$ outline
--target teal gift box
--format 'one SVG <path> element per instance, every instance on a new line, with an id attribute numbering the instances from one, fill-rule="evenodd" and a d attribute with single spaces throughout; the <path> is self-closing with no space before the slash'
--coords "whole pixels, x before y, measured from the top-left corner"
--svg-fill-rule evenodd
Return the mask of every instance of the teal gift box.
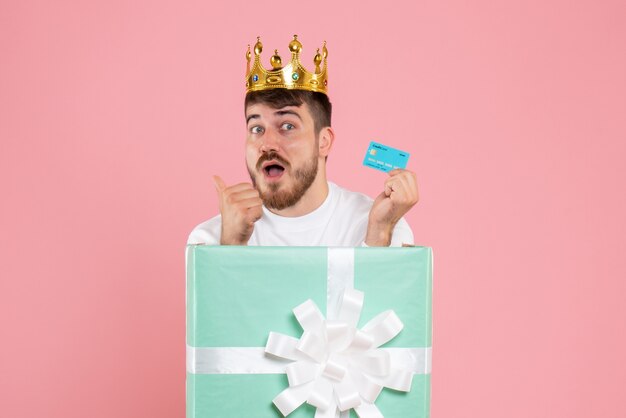
<path id="1" fill-rule="evenodd" d="M 292 310 L 310 298 L 324 315 L 334 309 L 339 287 L 353 287 L 365 293 L 359 328 L 383 311 L 393 310 L 405 326 L 400 333 L 381 347 L 392 350 L 396 348 L 419 348 L 426 354 L 424 371 L 414 374 L 410 391 L 404 392 L 384 388 L 374 403 L 385 418 L 429 418 L 430 404 L 430 360 L 432 328 L 431 312 L 432 290 L 432 250 L 426 247 L 380 248 L 271 247 L 249 247 L 189 245 L 187 249 L 187 418 L 279 418 L 283 416 L 271 401 L 289 386 L 287 374 L 259 372 L 252 357 L 249 364 L 245 353 L 262 352 L 272 331 L 298 338 L 304 333 Z M 208 366 L 213 352 L 239 352 L 229 364 L 227 359 L 217 373 Z M 305 402 L 288 416 L 292 418 L 315 417 L 316 408 Z M 345 411 L 341 416 L 358 417 L 352 409 L 348 415 Z"/>

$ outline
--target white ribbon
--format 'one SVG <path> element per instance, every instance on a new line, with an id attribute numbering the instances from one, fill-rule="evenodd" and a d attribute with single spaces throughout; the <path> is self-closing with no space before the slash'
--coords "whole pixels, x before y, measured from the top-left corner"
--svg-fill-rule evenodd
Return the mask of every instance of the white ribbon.
<path id="1" fill-rule="evenodd" d="M 285 374 L 287 365 L 291 364 L 291 360 L 280 359 L 273 356 L 266 355 L 264 347 L 194 347 L 187 345 L 186 349 L 187 365 L 187 371 L 192 374 Z M 415 374 L 429 374 L 431 370 L 431 347 L 422 347 L 418 348 L 379 348 L 389 354 L 392 364 L 399 368 L 411 370 Z"/>
<path id="2" fill-rule="evenodd" d="M 383 416 L 374 404 L 383 387 L 406 392 L 410 391 L 413 374 L 412 368 L 403 368 L 393 363 L 389 352 L 378 348 L 398 335 L 403 328 L 403 324 L 392 309 L 380 313 L 359 330 L 357 326 L 363 305 L 364 293 L 355 289 L 346 288 L 340 303 L 336 320 L 325 320 L 314 301 L 308 300 L 292 310 L 303 329 L 300 339 L 277 333 L 271 332 L 264 352 L 275 357 L 293 361 L 285 367 L 290 386 L 272 400 L 283 415 L 287 416 L 305 402 L 317 408 L 315 418 L 335 418 L 338 413 L 354 409 L 360 418 L 378 418 Z"/>

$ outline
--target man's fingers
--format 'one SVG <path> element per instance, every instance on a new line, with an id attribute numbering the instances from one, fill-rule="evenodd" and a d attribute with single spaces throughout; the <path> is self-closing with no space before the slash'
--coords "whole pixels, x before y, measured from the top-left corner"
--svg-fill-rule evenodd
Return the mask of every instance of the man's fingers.
<path id="1" fill-rule="evenodd" d="M 241 191 L 248 190 L 255 190 L 253 185 L 250 183 L 239 183 L 228 187 L 219 175 L 214 175 L 213 179 L 216 189 L 217 187 L 218 192 L 222 193 L 226 192 L 228 194 L 236 193 Z"/>
<path id="2" fill-rule="evenodd" d="M 256 191 L 252 185 L 251 183 L 240 183 L 224 188 L 224 192 L 228 194 L 232 194 L 237 193 L 248 190 L 252 190 Z"/>
<path id="3" fill-rule="evenodd" d="M 384 194 L 388 197 L 390 196 L 393 191 L 392 182 L 391 183 L 388 179 L 385 183 Z"/>
<path id="4" fill-rule="evenodd" d="M 260 197 L 257 190 L 251 188 L 249 189 L 245 189 L 238 191 L 234 191 L 229 188 L 224 192 L 224 198 L 227 203 L 233 204 L 241 201 L 245 199 L 256 198 Z"/>
<path id="5" fill-rule="evenodd" d="M 416 174 L 412 172 L 409 172 L 406 178 L 407 186 L 411 192 L 412 199 L 413 199 L 416 204 L 419 200 L 419 193 L 417 181 Z"/>
<path id="6" fill-rule="evenodd" d="M 258 196 L 246 199 L 239 200 L 237 203 L 238 206 L 244 209 L 247 209 L 255 207 L 261 207 L 263 202 Z"/>
<path id="7" fill-rule="evenodd" d="M 385 184 L 385 189 L 384 194 L 385 192 L 386 196 L 390 196 L 392 192 L 396 190 L 398 186 L 394 187 L 394 183 L 397 183 L 398 177 L 406 170 L 400 169 L 393 169 L 388 172 L 389 177 L 386 179 Z"/>
<path id="8" fill-rule="evenodd" d="M 384 192 L 387 197 L 391 197 L 393 192 L 395 199 L 404 200 L 408 202 L 417 202 L 419 198 L 417 187 L 417 182 L 415 174 L 411 171 L 400 169 L 395 169 L 388 172 L 390 176 L 386 179 Z"/>
<path id="9" fill-rule="evenodd" d="M 392 192 L 397 191 L 398 185 L 397 186 L 398 180 L 397 176 L 391 176 L 385 180 L 385 189 L 384 191 L 385 195 L 389 197 L 392 193 Z"/>
<path id="10" fill-rule="evenodd" d="M 408 202 L 412 201 L 413 193 L 408 183 L 406 176 L 401 175 L 397 177 L 396 182 L 398 188 L 400 201 L 403 202 Z"/>
<path id="11" fill-rule="evenodd" d="M 401 180 L 406 192 L 406 196 L 411 203 L 414 204 L 419 200 L 419 195 L 416 174 L 413 172 L 406 170 L 402 170 L 404 171 L 395 177 L 401 179 Z"/>

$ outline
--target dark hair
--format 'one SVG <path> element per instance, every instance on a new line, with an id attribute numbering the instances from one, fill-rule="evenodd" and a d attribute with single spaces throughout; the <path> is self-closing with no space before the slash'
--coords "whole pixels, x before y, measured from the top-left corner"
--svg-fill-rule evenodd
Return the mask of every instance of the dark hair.
<path id="1" fill-rule="evenodd" d="M 304 102 L 309 106 L 314 123 L 315 134 L 318 135 L 322 128 L 331 126 L 331 120 L 332 106 L 326 94 L 322 93 L 303 90 L 295 90 L 279 88 L 261 91 L 251 92 L 246 94 L 244 109 L 251 105 L 259 103 L 266 104 L 273 108 L 278 109 L 288 106 L 301 106 Z"/>

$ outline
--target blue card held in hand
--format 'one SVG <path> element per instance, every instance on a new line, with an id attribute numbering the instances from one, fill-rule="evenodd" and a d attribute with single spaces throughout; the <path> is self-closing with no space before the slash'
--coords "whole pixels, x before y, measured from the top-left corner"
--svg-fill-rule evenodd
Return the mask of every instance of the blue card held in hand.
<path id="1" fill-rule="evenodd" d="M 404 169 L 408 163 L 409 153 L 380 144 L 372 141 L 369 146 L 363 162 L 363 165 L 387 172 L 397 168 Z"/>

